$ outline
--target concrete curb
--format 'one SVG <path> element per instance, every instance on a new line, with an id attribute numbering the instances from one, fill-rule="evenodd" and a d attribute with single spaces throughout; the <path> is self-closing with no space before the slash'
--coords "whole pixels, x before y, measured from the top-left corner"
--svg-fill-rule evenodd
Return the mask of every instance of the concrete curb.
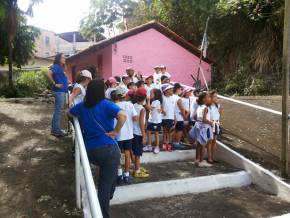
<path id="1" fill-rule="evenodd" d="M 257 164 L 246 158 L 237 152 L 231 149 L 223 143 L 218 141 L 217 152 L 217 157 L 221 160 L 225 161 L 231 165 L 244 170 L 250 174 L 252 178 L 253 183 L 257 185 L 267 192 L 275 195 L 288 202 L 290 202 L 290 185 L 284 182 L 277 176 L 268 170 L 265 169 Z"/>
<path id="2" fill-rule="evenodd" d="M 200 193 L 225 188 L 240 187 L 250 185 L 252 182 L 250 175 L 246 171 L 233 172 L 235 173 L 222 174 L 207 176 L 191 178 L 163 181 L 137 184 L 125 186 L 117 187 L 114 198 L 111 202 L 111 205 L 123 204 L 131 202 L 136 201 L 154 198 L 160 198 L 191 193 Z"/>
<path id="3" fill-rule="evenodd" d="M 160 154 L 155 154 L 151 152 L 150 153 L 144 152 L 142 157 L 141 160 L 142 163 L 153 163 L 170 162 L 179 161 L 190 160 L 194 161 L 195 160 L 196 152 L 195 150 L 179 150 L 181 151 L 163 152 L 158 153 Z"/>

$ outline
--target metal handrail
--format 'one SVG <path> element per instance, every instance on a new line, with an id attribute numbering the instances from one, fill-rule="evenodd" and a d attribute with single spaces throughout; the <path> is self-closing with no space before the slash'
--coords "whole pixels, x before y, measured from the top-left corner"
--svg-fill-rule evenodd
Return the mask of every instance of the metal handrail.
<path id="1" fill-rule="evenodd" d="M 92 218 L 103 218 L 95 186 L 88 158 L 81 130 L 78 119 L 75 116 L 73 119 L 74 124 L 75 136 L 75 163 L 76 171 L 75 169 L 76 177 L 76 196 L 77 208 L 81 208 L 82 204 L 81 203 L 81 196 L 82 192 L 81 187 L 81 176 L 83 172 L 84 180 L 84 186 L 86 190 L 88 197 L 89 207 L 89 211 Z"/>

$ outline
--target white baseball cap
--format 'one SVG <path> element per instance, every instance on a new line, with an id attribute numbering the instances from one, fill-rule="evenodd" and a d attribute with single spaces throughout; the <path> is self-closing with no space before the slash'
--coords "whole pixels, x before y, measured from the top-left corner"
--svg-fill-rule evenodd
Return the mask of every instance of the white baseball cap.
<path id="1" fill-rule="evenodd" d="M 92 76 L 90 71 L 86 70 L 82 70 L 80 73 L 80 75 L 87 78 L 92 79 Z"/>

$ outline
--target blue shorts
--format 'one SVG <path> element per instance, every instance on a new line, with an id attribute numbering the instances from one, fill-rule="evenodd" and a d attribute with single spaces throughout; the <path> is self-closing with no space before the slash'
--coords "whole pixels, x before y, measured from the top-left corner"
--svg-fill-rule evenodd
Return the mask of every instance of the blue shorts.
<path id="1" fill-rule="evenodd" d="M 149 131 L 156 132 L 160 132 L 161 130 L 161 123 L 149 123 L 148 121 L 147 130 Z"/>
<path id="2" fill-rule="evenodd" d="M 175 130 L 178 131 L 183 131 L 184 127 L 184 121 L 177 121 L 175 126 Z"/>
<path id="3" fill-rule="evenodd" d="M 122 150 L 132 150 L 132 141 L 134 140 L 131 139 L 129 140 L 118 141 L 119 148 Z"/>
<path id="4" fill-rule="evenodd" d="M 169 119 L 166 119 L 162 120 L 162 127 L 167 129 L 171 129 L 174 125 L 174 120 Z"/>
<path id="5" fill-rule="evenodd" d="M 134 135 L 133 142 L 132 146 L 133 154 L 137 156 L 142 156 L 143 152 L 143 145 L 142 141 L 143 137 L 138 135 Z"/>

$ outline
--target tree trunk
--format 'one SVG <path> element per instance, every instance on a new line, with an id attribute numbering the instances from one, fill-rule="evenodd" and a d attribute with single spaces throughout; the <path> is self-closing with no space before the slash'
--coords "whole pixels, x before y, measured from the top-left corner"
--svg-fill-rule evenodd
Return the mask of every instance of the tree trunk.
<path id="1" fill-rule="evenodd" d="M 9 68 L 8 75 L 9 87 L 12 87 L 13 85 L 13 72 L 12 59 L 13 51 L 12 44 L 9 39 L 8 42 L 9 40 L 8 45 L 8 62 Z"/>

